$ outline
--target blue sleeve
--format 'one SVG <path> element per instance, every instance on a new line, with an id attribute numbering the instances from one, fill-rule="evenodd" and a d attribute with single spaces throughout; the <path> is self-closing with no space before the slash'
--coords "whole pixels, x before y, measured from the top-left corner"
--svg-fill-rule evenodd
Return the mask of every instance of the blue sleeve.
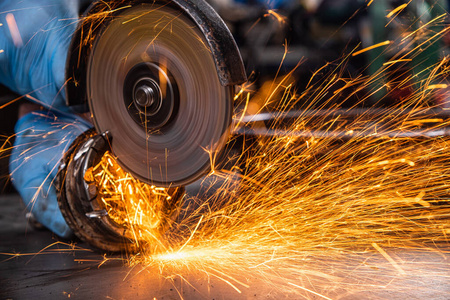
<path id="1" fill-rule="evenodd" d="M 0 83 L 21 95 L 28 94 L 29 98 L 48 108 L 63 111 L 69 111 L 65 104 L 65 94 L 64 90 L 65 78 L 65 64 L 72 35 L 77 25 L 80 5 L 87 1 L 71 0 L 24 0 L 20 1 L 12 0 L 1 0 L 0 5 L 0 61 Z"/>
<path id="2" fill-rule="evenodd" d="M 33 213 L 37 221 L 60 236 L 66 238 L 71 235 L 71 231 L 65 221 L 58 207 L 56 190 L 54 184 L 54 179 L 58 171 L 60 161 L 76 137 L 93 126 L 79 116 L 42 111 L 30 113 L 19 120 L 16 126 L 16 138 L 10 161 L 10 171 L 12 183 L 19 192 L 29 211 Z"/>

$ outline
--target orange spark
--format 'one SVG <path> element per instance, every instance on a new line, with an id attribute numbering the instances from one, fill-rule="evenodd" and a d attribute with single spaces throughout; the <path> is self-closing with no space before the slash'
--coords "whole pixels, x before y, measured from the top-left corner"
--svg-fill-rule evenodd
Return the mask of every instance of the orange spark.
<path id="1" fill-rule="evenodd" d="M 397 263 L 392 257 L 387 254 L 387 252 L 378 245 L 376 243 L 372 243 L 372 246 L 384 257 L 391 263 L 394 268 L 398 270 L 401 275 L 406 275 L 406 273 Z"/>
<path id="2" fill-rule="evenodd" d="M 383 66 L 389 65 L 401 62 L 409 62 L 413 60 L 411 59 L 396 59 L 398 60 L 394 60 L 383 63 Z"/>
<path id="3" fill-rule="evenodd" d="M 388 41 L 381 42 L 363 49 L 356 52 L 352 54 L 352 56 L 356 56 L 370 50 L 380 47 L 388 45 L 392 43 L 392 41 L 386 40 Z"/>
<path id="4" fill-rule="evenodd" d="M 449 86 L 446 84 L 432 84 L 434 85 L 430 85 L 425 89 L 429 90 L 438 89 L 445 89 Z"/>
<path id="5" fill-rule="evenodd" d="M 394 14 L 399 13 L 408 6 L 408 5 L 411 1 L 407 2 L 409 3 L 405 3 L 399 6 L 394 9 L 389 13 L 386 16 L 386 18 L 391 18 Z"/>
<path id="6" fill-rule="evenodd" d="M 274 10 L 270 9 L 269 11 L 268 9 L 268 14 L 265 14 L 264 17 L 271 16 L 275 18 L 280 24 L 282 24 L 286 23 L 286 17 L 278 13 Z"/>

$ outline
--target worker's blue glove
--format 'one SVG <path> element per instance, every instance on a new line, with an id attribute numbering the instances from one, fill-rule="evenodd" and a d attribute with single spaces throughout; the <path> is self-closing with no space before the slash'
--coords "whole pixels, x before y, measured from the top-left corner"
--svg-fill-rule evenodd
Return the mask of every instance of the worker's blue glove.
<path id="1" fill-rule="evenodd" d="M 22 95 L 27 94 L 39 100 L 40 104 L 46 107 L 68 112 L 69 108 L 65 105 L 65 93 L 63 88 L 65 81 L 65 64 L 72 35 L 78 23 L 78 16 L 80 8 L 85 6 L 91 0 L 1 0 L 0 5 L 0 55 L 0 83 L 7 86 L 12 90 Z"/>
<path id="2" fill-rule="evenodd" d="M 65 221 L 59 209 L 57 202 L 57 196 L 54 184 L 54 179 L 57 173 L 60 161 L 64 154 L 76 137 L 92 126 L 92 125 L 80 117 L 73 115 L 41 111 L 28 114 L 19 120 L 15 127 L 16 139 L 10 161 L 10 170 L 12 182 L 20 194 L 25 203 L 37 221 L 61 237 L 68 238 L 72 233 Z"/>

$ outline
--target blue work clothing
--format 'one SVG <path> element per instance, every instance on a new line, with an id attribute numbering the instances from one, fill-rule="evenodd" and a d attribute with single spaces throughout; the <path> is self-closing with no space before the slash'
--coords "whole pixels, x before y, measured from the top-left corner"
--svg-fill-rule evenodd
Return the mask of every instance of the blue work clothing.
<path id="1" fill-rule="evenodd" d="M 79 135 L 89 129 L 92 125 L 80 117 L 73 115 L 48 111 L 40 111 L 27 114 L 18 121 L 15 127 L 16 139 L 10 160 L 10 173 L 12 182 L 19 192 L 28 209 L 33 215 L 37 221 L 58 235 L 67 238 L 71 236 L 71 231 L 60 212 L 57 202 L 57 196 L 54 184 L 54 179 L 58 171 L 61 159 L 72 143 Z"/>
<path id="2" fill-rule="evenodd" d="M 10 171 L 12 181 L 28 208 L 33 214 L 37 221 L 62 237 L 68 237 L 72 234 L 57 205 L 54 180 L 61 159 L 70 145 L 77 136 L 93 125 L 72 113 L 70 108 L 66 106 L 64 86 L 65 82 L 65 65 L 72 36 L 79 21 L 80 8 L 86 6 L 91 0 L 1 0 L 0 8 L 0 83 L 14 91 L 44 106 L 47 110 L 28 114 L 20 119 L 15 127 L 16 139 L 10 160 Z"/>
<path id="3" fill-rule="evenodd" d="M 71 0 L 24 0 L 20 1 L 14 0 L 1 0 L 0 5 L 0 55 L 0 83 L 21 95 L 28 94 L 38 102 L 49 109 L 69 111 L 69 109 L 65 104 L 65 92 L 63 88 L 65 81 L 65 64 L 72 35 L 78 23 L 80 7 L 87 1 Z"/>

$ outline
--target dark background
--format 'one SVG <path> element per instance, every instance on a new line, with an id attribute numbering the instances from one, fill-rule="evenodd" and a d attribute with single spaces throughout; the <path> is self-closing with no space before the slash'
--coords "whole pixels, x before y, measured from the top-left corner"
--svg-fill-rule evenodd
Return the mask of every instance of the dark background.
<path id="1" fill-rule="evenodd" d="M 8 166 L 10 153 L 10 149 L 14 140 L 10 140 L 9 142 L 5 144 L 7 137 L 14 135 L 14 126 L 17 120 L 18 112 L 18 108 L 20 105 L 21 101 L 17 101 L 11 104 L 7 105 L 18 96 L 9 90 L 5 86 L 0 85 L 0 151 L 0 194 L 5 194 L 14 192 L 14 189 L 11 184 L 9 178 Z M 2 106 L 6 106 L 3 109 Z"/>

